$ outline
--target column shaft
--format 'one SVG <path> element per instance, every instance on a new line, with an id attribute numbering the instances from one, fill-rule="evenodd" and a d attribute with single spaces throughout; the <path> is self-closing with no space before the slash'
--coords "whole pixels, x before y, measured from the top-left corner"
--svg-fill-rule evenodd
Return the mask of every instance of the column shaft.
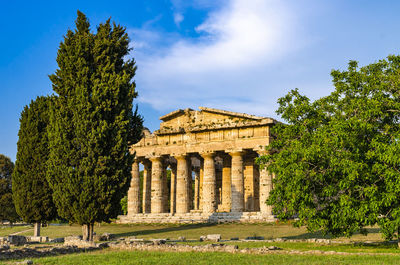
<path id="1" fill-rule="evenodd" d="M 193 207 L 194 197 L 192 183 L 193 182 L 192 177 L 192 172 L 191 159 L 188 159 L 188 175 L 187 188 L 186 188 L 188 195 L 188 213 Z"/>
<path id="2" fill-rule="evenodd" d="M 255 181 L 256 174 L 256 170 L 254 164 L 255 157 L 252 155 L 248 155 L 244 157 L 244 207 L 244 211 L 254 211 L 256 207 L 255 206 L 255 200 L 256 194 L 255 195 L 256 190 L 255 187 L 256 179 Z"/>
<path id="3" fill-rule="evenodd" d="M 188 165 L 188 161 L 186 156 L 182 155 L 183 156 L 179 156 L 175 157 L 177 161 L 177 173 L 176 196 L 176 213 L 185 213 L 189 212 L 189 201 L 188 182 L 189 174 Z"/>
<path id="4" fill-rule="evenodd" d="M 204 174 L 204 162 L 203 158 L 200 158 L 200 162 L 199 177 L 199 209 L 202 210 L 203 204 L 203 192 Z"/>
<path id="5" fill-rule="evenodd" d="M 195 183 L 194 190 L 195 188 L 194 201 L 194 209 L 197 210 L 199 209 L 199 203 L 200 195 L 199 197 L 200 187 L 200 171 L 201 170 L 197 169 L 195 171 Z"/>
<path id="6" fill-rule="evenodd" d="M 231 191 L 231 211 L 234 212 L 242 212 L 244 209 L 244 184 L 243 165 L 243 161 L 242 152 L 233 152 L 229 154 L 232 156 L 231 182 L 232 180 Z"/>
<path id="7" fill-rule="evenodd" d="M 223 158 L 222 181 L 222 207 L 223 211 L 229 212 L 231 209 L 231 157 L 227 156 Z"/>
<path id="8" fill-rule="evenodd" d="M 165 164 L 163 164 L 162 175 L 162 192 L 163 196 L 162 201 L 163 199 L 163 204 L 162 212 L 168 212 L 168 202 L 169 196 L 167 180 L 167 169 Z"/>
<path id="9" fill-rule="evenodd" d="M 215 212 L 216 206 L 216 174 L 215 169 L 214 154 L 212 153 L 208 153 L 204 154 L 201 155 L 204 159 L 204 166 L 203 189 L 203 204 L 202 209 L 204 213 L 211 213 Z"/>
<path id="10" fill-rule="evenodd" d="M 162 213 L 163 211 L 163 185 L 162 181 L 163 169 L 163 165 L 161 157 L 153 157 L 152 159 L 151 157 L 152 165 L 152 171 L 151 192 L 151 213 Z"/>
<path id="11" fill-rule="evenodd" d="M 170 212 L 171 214 L 176 212 L 176 181 L 177 169 L 176 164 L 174 164 L 170 166 L 171 170 L 171 179 L 170 198 Z"/>
<path id="12" fill-rule="evenodd" d="M 259 179 L 260 177 L 259 184 L 260 184 L 259 191 L 260 195 L 259 196 L 260 208 L 260 212 L 265 215 L 272 215 L 272 206 L 266 204 L 266 202 L 269 197 L 270 192 L 272 189 L 272 180 L 273 176 L 269 173 L 265 167 L 264 168 L 260 168 L 259 173 Z M 267 153 L 264 151 L 258 153 L 261 155 L 265 155 Z"/>
<path id="13" fill-rule="evenodd" d="M 140 184 L 139 169 L 139 165 L 137 161 L 133 161 L 135 162 L 132 165 L 131 176 L 132 176 L 129 190 L 128 191 L 128 215 L 139 213 L 140 207 L 139 189 Z"/>
<path id="14" fill-rule="evenodd" d="M 143 186 L 142 211 L 144 213 L 150 213 L 151 211 L 151 164 L 148 160 L 143 162 L 144 167 L 143 176 Z"/>

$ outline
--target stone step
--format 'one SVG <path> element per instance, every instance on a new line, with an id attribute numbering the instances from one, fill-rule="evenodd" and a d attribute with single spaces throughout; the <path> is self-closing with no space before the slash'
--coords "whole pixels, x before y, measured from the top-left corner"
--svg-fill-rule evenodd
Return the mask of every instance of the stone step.
<path id="1" fill-rule="evenodd" d="M 262 213 L 258 212 L 217 212 L 210 214 L 202 213 L 197 210 L 193 210 L 188 213 L 175 214 L 165 213 L 140 213 L 126 216 L 122 215 L 118 217 L 117 223 L 190 223 L 213 222 L 272 222 L 276 220 L 275 216 L 270 215 L 266 215 Z"/>

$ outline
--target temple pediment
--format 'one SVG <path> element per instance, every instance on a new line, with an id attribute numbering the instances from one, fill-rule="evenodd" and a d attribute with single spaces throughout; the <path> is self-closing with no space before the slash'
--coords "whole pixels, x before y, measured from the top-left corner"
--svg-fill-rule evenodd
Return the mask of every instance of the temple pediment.
<path id="1" fill-rule="evenodd" d="M 184 110 L 180 109 L 167 114 L 159 118 L 163 121 L 160 125 L 160 129 L 154 133 L 158 135 L 179 133 L 211 130 L 227 128 L 235 128 L 271 124 L 276 123 L 273 119 L 265 117 L 261 117 L 253 115 L 210 108 L 200 107 L 198 111 L 191 109 L 186 109 Z"/>

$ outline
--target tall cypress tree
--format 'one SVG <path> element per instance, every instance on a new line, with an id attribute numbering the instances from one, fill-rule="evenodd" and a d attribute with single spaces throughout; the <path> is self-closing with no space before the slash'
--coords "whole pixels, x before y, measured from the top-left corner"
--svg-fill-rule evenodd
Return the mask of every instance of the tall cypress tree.
<path id="1" fill-rule="evenodd" d="M 12 182 L 12 173 L 14 169 L 14 165 L 10 158 L 4 155 L 0 154 L 0 221 L 9 220 L 10 224 L 18 219 L 18 216 L 15 209 L 12 197 L 12 190 L 11 186 Z"/>
<path id="2" fill-rule="evenodd" d="M 134 60 L 123 60 L 130 52 L 128 35 L 123 27 L 107 20 L 104 24 L 98 25 L 96 34 L 90 31 L 90 25 L 85 15 L 78 11 L 75 31 L 69 30 L 59 48 L 57 57 L 58 69 L 50 78 L 53 84 L 53 89 L 58 95 L 52 107 L 49 135 L 51 149 L 47 176 L 50 184 L 54 191 L 53 195 L 59 215 L 83 226 L 83 239 L 92 240 L 94 222 L 108 221 L 117 216 L 120 208 L 119 203 L 129 186 L 132 157 L 129 152 L 129 143 L 137 141 L 142 127 L 142 120 L 137 112 L 133 113 L 133 99 L 137 96 L 133 79 L 136 69 Z"/>
<path id="3" fill-rule="evenodd" d="M 49 109 L 51 97 L 37 97 L 35 101 L 31 101 L 30 105 L 25 107 L 21 114 L 20 121 L 20 129 L 18 135 L 19 137 L 17 145 L 17 158 L 14 172 L 13 173 L 13 197 L 16 207 L 17 212 L 22 219 L 26 222 L 35 224 L 34 236 L 40 236 L 40 223 L 46 221 L 50 221 L 56 217 L 56 210 L 52 198 L 52 191 L 46 179 L 46 168 L 49 151 L 47 131 L 49 120 Z"/>

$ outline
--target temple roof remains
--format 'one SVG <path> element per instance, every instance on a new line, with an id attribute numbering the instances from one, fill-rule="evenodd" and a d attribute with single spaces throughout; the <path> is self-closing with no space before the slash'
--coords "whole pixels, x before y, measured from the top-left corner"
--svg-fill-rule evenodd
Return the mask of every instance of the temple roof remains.
<path id="1" fill-rule="evenodd" d="M 248 114 L 217 109 L 204 107 L 199 107 L 199 111 L 194 110 L 189 108 L 185 109 L 179 109 L 160 117 L 161 122 L 160 129 L 154 132 L 157 135 L 199 131 L 211 130 L 229 128 L 245 127 L 270 124 L 275 124 L 276 122 L 273 118 L 263 117 Z"/>

